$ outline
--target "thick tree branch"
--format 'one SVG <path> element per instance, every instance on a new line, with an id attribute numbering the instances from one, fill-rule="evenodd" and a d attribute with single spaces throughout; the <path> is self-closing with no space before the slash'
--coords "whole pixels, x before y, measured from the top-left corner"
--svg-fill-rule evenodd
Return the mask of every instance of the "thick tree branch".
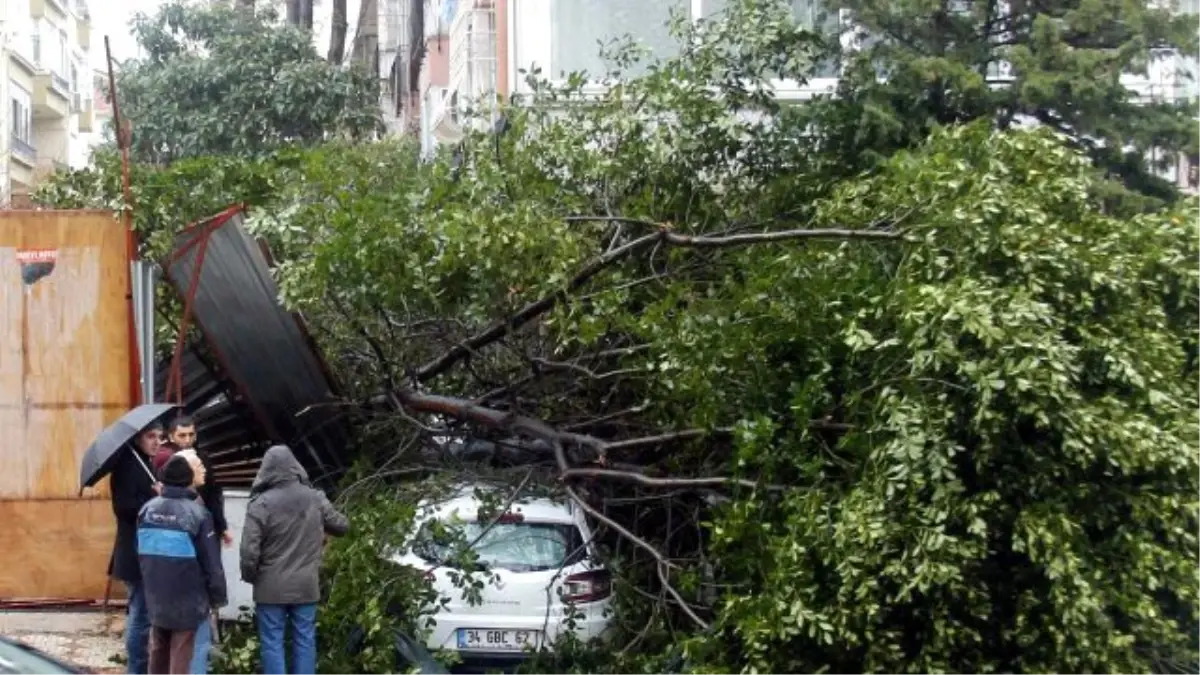
<path id="1" fill-rule="evenodd" d="M 570 468 L 561 472 L 562 479 L 579 478 L 607 478 L 634 482 L 651 487 L 682 488 L 709 488 L 730 485 L 739 485 L 753 489 L 760 488 L 775 491 L 789 490 L 787 486 L 767 484 L 760 484 L 750 480 L 717 476 L 700 478 L 657 478 L 631 471 L 622 471 L 610 469 Z"/>
<path id="2" fill-rule="evenodd" d="M 735 484 L 747 487 L 777 490 L 788 489 L 782 486 L 758 485 L 752 481 L 722 477 L 675 479 L 652 478 L 634 472 L 605 469 L 572 468 L 566 453 L 567 444 L 594 449 L 602 459 L 609 448 L 622 446 L 587 435 L 561 431 L 535 418 L 491 409 L 464 399 L 421 393 L 411 390 L 390 391 L 388 397 L 393 406 L 419 412 L 449 416 L 499 429 L 522 432 L 547 443 L 551 446 L 565 492 L 583 511 L 653 557 L 664 589 L 693 621 L 704 630 L 709 625 L 696 614 L 669 581 L 669 569 L 678 566 L 662 551 L 589 504 L 568 482 L 571 478 L 611 478 L 636 482 L 653 487 L 709 488 Z M 682 437 L 678 433 L 625 441 L 625 447 L 630 447 L 636 441 L 655 443 Z M 688 431 L 686 437 L 699 437 L 699 431 Z"/>
<path id="3" fill-rule="evenodd" d="M 606 444 L 606 450 L 619 450 L 671 442 L 701 438 L 716 433 L 728 433 L 729 429 L 716 429 L 711 431 L 702 429 L 687 429 L 650 436 L 615 441 Z"/>
<path id="4" fill-rule="evenodd" d="M 418 382 L 427 381 L 443 373 L 475 352 L 502 338 L 552 309 L 571 293 L 577 290 L 610 265 L 647 248 L 660 244 L 693 248 L 712 249 L 809 239 L 849 239 L 896 240 L 902 235 L 894 231 L 875 229 L 802 229 L 712 237 L 683 235 L 672 232 L 664 225 L 659 225 L 658 231 L 638 238 L 592 259 L 562 289 L 526 305 L 514 314 L 448 350 L 441 356 L 420 367 L 412 376 Z"/>
<path id="5" fill-rule="evenodd" d="M 576 372 L 592 380 L 602 380 L 625 375 L 631 375 L 645 372 L 639 368 L 631 368 L 621 369 L 599 373 L 576 363 L 551 361 L 543 358 L 534 358 L 530 361 L 538 368 L 548 371 L 569 371 Z"/>

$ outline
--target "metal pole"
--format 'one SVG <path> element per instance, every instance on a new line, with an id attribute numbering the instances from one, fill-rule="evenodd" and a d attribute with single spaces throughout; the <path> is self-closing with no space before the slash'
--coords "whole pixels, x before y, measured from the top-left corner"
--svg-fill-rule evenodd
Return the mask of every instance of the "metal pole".
<path id="1" fill-rule="evenodd" d="M 127 263 L 131 266 L 136 258 L 137 246 L 134 233 L 133 208 L 129 159 L 129 136 L 121 118 L 116 91 L 114 69 L 109 37 L 104 37 L 110 98 L 112 107 L 113 121 L 122 158 L 122 177 L 125 203 L 123 213 L 126 229 L 126 245 Z M 132 281 L 132 267 L 129 267 L 129 274 L 126 278 L 126 294 L 130 313 L 128 329 L 129 347 L 131 351 L 137 347 L 137 331 L 135 326 Z M 131 403 L 135 405 L 141 402 L 141 383 L 139 359 L 131 358 L 129 381 Z"/>
<path id="2" fill-rule="evenodd" d="M 143 366 L 143 372 L 146 383 L 146 401 L 152 401 L 156 400 L 156 365 L 155 358 L 156 316 L 155 312 L 157 279 L 159 270 L 157 266 L 152 264 L 146 264 L 146 280 L 144 284 L 144 290 L 146 297 L 143 302 L 146 337 L 146 359 Z"/>

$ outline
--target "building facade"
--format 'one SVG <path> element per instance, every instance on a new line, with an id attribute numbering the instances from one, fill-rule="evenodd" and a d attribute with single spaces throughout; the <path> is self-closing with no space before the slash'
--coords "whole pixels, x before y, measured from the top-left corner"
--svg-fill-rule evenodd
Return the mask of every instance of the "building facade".
<path id="1" fill-rule="evenodd" d="M 483 115 L 472 116 L 472 123 L 486 126 L 490 122 L 487 107 L 505 96 L 529 91 L 523 73 L 538 69 L 552 79 L 574 71 L 606 72 L 598 45 L 628 33 L 656 57 L 670 56 L 679 48 L 666 26 L 674 11 L 694 20 L 719 15 L 729 0 L 445 0 L 379 0 L 394 3 L 393 16 L 399 24 L 394 31 L 407 37 L 384 58 L 388 72 L 384 77 L 389 93 L 385 107 L 396 121 L 393 130 L 417 134 L 426 153 L 440 144 L 455 142 L 462 134 L 468 108 Z M 1125 75 L 1122 82 L 1143 101 L 1194 100 L 1200 97 L 1196 58 L 1177 54 L 1161 54 L 1145 73 Z M 854 35 L 846 16 L 824 10 L 821 0 L 789 0 L 793 16 L 804 25 L 830 33 L 841 33 L 844 47 L 853 48 Z M 780 99 L 798 101 L 835 92 L 838 83 L 836 66 L 820 67 L 807 82 L 780 81 L 773 83 Z M 1197 157 L 1179 157 L 1161 169 L 1164 176 L 1186 190 L 1197 190 Z M 1200 16 L 1200 0 L 1179 0 L 1179 11 Z M 990 75 L 999 87 L 1010 77 L 1005 64 L 997 64 Z"/>
<path id="2" fill-rule="evenodd" d="M 85 0 L 3 0 L 0 4 L 1 50 L 0 95 L 6 101 L 0 183 L 0 204 L 15 207 L 27 206 L 29 194 L 40 180 L 57 170 L 79 162 L 73 151 L 81 146 L 80 134 L 90 133 L 94 125 L 91 69 L 88 58 L 92 40 L 90 15 Z"/>
<path id="3" fill-rule="evenodd" d="M 107 71 L 90 70 L 88 74 L 88 89 L 81 95 L 89 100 L 81 106 L 80 117 L 78 124 L 79 134 L 71 145 L 71 155 L 69 165 L 73 168 L 88 166 L 91 161 L 91 155 L 95 147 L 104 142 L 111 130 L 112 108 L 109 98 L 109 84 Z"/>
<path id="4" fill-rule="evenodd" d="M 602 75 L 607 69 L 598 45 L 629 34 L 654 57 L 670 57 L 679 49 L 667 26 L 675 12 L 693 20 L 713 17 L 723 11 L 729 0 L 464 0 L 408 0 L 411 15 L 419 16 L 422 39 L 407 57 L 405 67 L 416 72 L 408 81 L 413 85 L 399 112 L 417 132 L 427 150 L 460 137 L 468 108 L 476 113 L 471 123 L 488 125 L 489 111 L 500 98 L 530 92 L 524 73 L 536 71 L 552 79 L 579 71 Z M 773 83 L 779 98 L 798 101 L 834 92 L 838 83 L 836 66 L 818 67 L 814 77 L 805 82 L 779 81 Z M 839 13 L 826 11 L 819 0 L 789 0 L 792 14 L 800 24 L 832 33 L 844 32 L 843 43 L 849 47 L 854 35 L 840 29 L 844 22 Z"/>

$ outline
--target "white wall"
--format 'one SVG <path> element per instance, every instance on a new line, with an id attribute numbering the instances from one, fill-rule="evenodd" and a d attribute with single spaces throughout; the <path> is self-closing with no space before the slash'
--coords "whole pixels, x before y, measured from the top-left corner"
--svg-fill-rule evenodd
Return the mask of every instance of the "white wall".
<path id="1" fill-rule="evenodd" d="M 8 41 L 8 46 L 16 51 L 28 61 L 33 62 L 33 37 L 36 32 L 36 25 L 30 14 L 29 0 L 6 0 L 4 4 L 6 10 L 5 25 Z"/>
<path id="2" fill-rule="evenodd" d="M 225 572 L 229 603 L 218 612 L 221 620 L 235 620 L 241 617 L 245 608 L 253 608 L 253 588 L 241 580 L 239 550 L 243 526 L 250 493 L 245 490 L 225 490 L 225 513 L 229 530 L 233 537 L 233 545 L 222 549 L 222 563 Z"/>

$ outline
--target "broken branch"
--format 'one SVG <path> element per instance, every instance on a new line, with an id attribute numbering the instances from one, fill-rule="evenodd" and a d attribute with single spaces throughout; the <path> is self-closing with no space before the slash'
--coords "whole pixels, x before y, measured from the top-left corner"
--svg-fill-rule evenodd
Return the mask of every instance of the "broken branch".
<path id="1" fill-rule="evenodd" d="M 637 238 L 592 259 L 560 290 L 527 304 L 514 314 L 453 347 L 440 356 L 417 369 L 413 375 L 416 382 L 423 382 L 438 376 L 473 353 L 502 338 L 550 310 L 570 294 L 579 289 L 608 266 L 650 246 L 662 244 L 685 247 L 710 249 L 807 239 L 854 239 L 895 240 L 900 238 L 900 234 L 892 230 L 831 228 L 821 229 L 799 229 L 771 232 L 749 233 L 715 237 L 683 235 L 672 232 L 664 225 L 659 225 L 659 231 Z"/>
<path id="2" fill-rule="evenodd" d="M 655 478 L 638 472 L 607 469 L 577 468 L 569 468 L 561 472 L 562 479 L 579 478 L 607 478 L 634 482 L 651 487 L 680 488 L 708 488 L 729 485 L 738 485 L 754 489 L 759 488 L 777 491 L 788 490 L 787 486 L 758 483 L 750 480 L 718 476 L 698 478 Z"/>

